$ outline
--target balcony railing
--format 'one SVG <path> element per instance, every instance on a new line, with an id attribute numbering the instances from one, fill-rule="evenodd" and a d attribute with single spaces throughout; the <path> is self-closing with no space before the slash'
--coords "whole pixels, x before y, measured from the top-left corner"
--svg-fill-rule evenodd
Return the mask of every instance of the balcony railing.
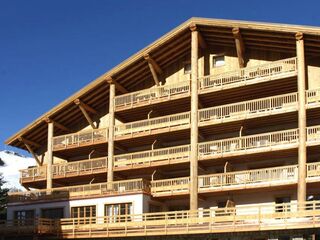
<path id="1" fill-rule="evenodd" d="M 136 168 L 150 166 L 155 166 L 159 165 L 176 163 L 185 162 L 189 162 L 190 150 L 190 145 L 184 145 L 182 146 L 172 147 L 168 148 L 164 148 L 147 151 L 131 153 L 127 154 L 116 155 L 114 159 L 114 165 L 115 169 L 121 169 Z"/>
<path id="2" fill-rule="evenodd" d="M 63 164 L 55 164 L 52 166 L 53 178 L 65 177 L 80 176 L 88 174 L 92 174 L 96 173 L 105 172 L 107 171 L 107 159 L 105 156 L 104 158 L 100 158 L 85 160 L 73 162 L 71 162 Z"/>
<path id="3" fill-rule="evenodd" d="M 17 202 L 31 201 L 44 200 L 66 199 L 79 198 L 84 198 L 98 196 L 113 195 L 144 192 L 149 192 L 149 184 L 146 180 L 142 179 L 133 179 L 131 180 L 115 181 L 111 183 L 102 183 L 82 185 L 66 187 L 48 189 L 42 190 L 38 190 L 23 192 L 19 192 L 9 193 L 8 199 L 10 203 Z"/>
<path id="4" fill-rule="evenodd" d="M 207 76 L 200 78 L 200 93 L 205 91 L 206 92 L 218 91 L 224 89 L 238 87 L 265 81 L 269 81 L 282 78 L 296 75 L 297 71 L 296 57 L 293 58 L 285 59 L 261 65 L 244 68 L 237 70 L 224 73 L 217 75 L 213 75 Z"/>
<path id="5" fill-rule="evenodd" d="M 289 130 L 279 131 L 261 134 L 252 135 L 240 137 L 217 140 L 209 142 L 200 143 L 198 148 L 199 154 L 199 159 L 213 158 L 217 158 L 230 156 L 243 154 L 243 152 L 248 153 L 286 149 L 290 148 L 297 147 L 298 141 L 298 129 L 291 129 Z"/>
<path id="6" fill-rule="evenodd" d="M 53 150 L 59 150 L 73 148 L 77 147 L 90 145 L 94 144 L 103 143 L 107 141 L 107 136 L 108 132 L 106 128 L 102 128 L 104 129 L 92 129 L 84 131 L 81 131 L 76 133 L 53 137 Z"/>
<path id="7" fill-rule="evenodd" d="M 130 137 L 140 135 L 147 135 L 161 132 L 181 129 L 189 127 L 190 119 L 190 113 L 188 112 L 176 114 L 155 118 L 123 124 L 117 125 L 115 127 L 115 133 L 116 139 Z"/>
<path id="8" fill-rule="evenodd" d="M 227 190 L 233 190 L 249 188 L 254 188 L 274 186 L 278 186 L 296 183 L 298 178 L 298 165 L 290 165 L 290 166 L 266 168 L 262 169 L 248 170 L 232 172 L 204 175 L 198 177 L 198 189 L 199 193 L 211 192 Z M 190 177 L 182 177 L 184 178 L 179 178 L 156 180 L 151 182 L 151 192 L 154 197 L 167 196 L 183 194 L 189 194 L 189 189 Z M 307 178 L 320 177 L 320 162 L 307 164 Z"/>
<path id="9" fill-rule="evenodd" d="M 315 89 L 307 90 L 306 93 L 306 100 L 309 108 L 311 108 L 317 106 L 319 103 L 320 105 L 320 89 L 318 88 L 319 89 Z"/>
<path id="10" fill-rule="evenodd" d="M 34 167 L 26 169 L 20 170 L 20 183 L 29 182 L 35 181 L 44 180 L 46 179 L 47 171 L 47 170 L 46 166 L 37 166 L 39 167 Z"/>
<path id="11" fill-rule="evenodd" d="M 244 119 L 249 118 L 264 116 L 286 112 L 291 111 L 296 111 L 298 106 L 297 105 L 297 93 L 292 93 L 271 97 L 236 103 L 215 107 L 199 110 L 199 125 L 212 124 Z"/>
<path id="12" fill-rule="evenodd" d="M 104 217 L 60 219 L 57 223 L 57 233 L 63 238 L 87 238 L 145 236 L 153 236 L 174 235 L 187 234 L 230 233 L 248 231 L 268 231 L 273 230 L 318 228 L 320 225 L 320 205 L 319 201 L 310 201 L 305 203 L 269 204 L 220 208 L 214 208 L 191 211 L 179 211 L 169 212 L 149 213 L 130 215 L 124 215 Z"/>
<path id="13" fill-rule="evenodd" d="M 190 95 L 190 80 L 187 81 L 182 81 L 177 83 L 164 85 L 162 86 L 158 86 L 131 93 L 129 93 L 118 96 L 115 97 L 115 104 L 116 110 L 122 110 L 154 103 L 157 102 L 175 99 L 175 98 L 179 98 Z"/>

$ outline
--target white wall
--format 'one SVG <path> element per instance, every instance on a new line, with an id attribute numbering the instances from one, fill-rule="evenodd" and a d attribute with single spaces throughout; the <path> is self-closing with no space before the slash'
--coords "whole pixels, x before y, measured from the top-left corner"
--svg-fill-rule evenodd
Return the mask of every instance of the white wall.
<path id="1" fill-rule="evenodd" d="M 35 216 L 40 218 L 41 214 L 41 209 L 48 208 L 64 208 L 64 217 L 69 219 L 72 206 L 73 207 L 86 206 L 96 205 L 96 210 L 97 216 L 104 216 L 104 204 L 123 203 L 132 203 L 133 209 L 133 214 L 140 214 L 148 211 L 148 203 L 150 199 L 149 195 L 141 194 L 135 194 L 133 195 L 127 195 L 106 197 L 100 198 L 88 199 L 84 199 L 65 201 L 53 202 L 49 203 L 23 204 L 15 205 L 9 204 L 7 211 L 7 219 L 9 220 L 14 218 L 14 212 L 21 210 L 35 210 Z"/>

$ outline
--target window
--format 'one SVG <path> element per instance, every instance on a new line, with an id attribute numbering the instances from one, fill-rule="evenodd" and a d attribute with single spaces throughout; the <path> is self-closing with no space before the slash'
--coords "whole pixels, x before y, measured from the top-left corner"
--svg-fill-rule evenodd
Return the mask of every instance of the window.
<path id="1" fill-rule="evenodd" d="M 35 214 L 34 210 L 22 210 L 20 211 L 15 211 L 14 214 L 14 219 L 16 220 L 16 224 L 19 225 L 33 225 L 35 216 Z"/>
<path id="2" fill-rule="evenodd" d="M 116 204 L 109 204 L 105 205 L 105 216 L 109 217 L 111 218 L 108 218 L 110 222 L 118 222 L 127 221 L 131 219 L 128 215 L 132 214 L 132 203 L 120 203 Z"/>
<path id="3" fill-rule="evenodd" d="M 186 75 L 187 74 L 191 74 L 191 63 L 185 63 L 184 68 L 184 74 Z"/>
<path id="4" fill-rule="evenodd" d="M 42 209 L 41 212 L 41 216 L 42 218 L 57 219 L 62 218 L 64 217 L 64 213 L 63 208 L 49 208 L 45 209 Z"/>
<path id="5" fill-rule="evenodd" d="M 225 56 L 223 55 L 216 55 L 212 57 L 212 66 L 213 68 L 220 67 L 225 65 Z"/>
<path id="6" fill-rule="evenodd" d="M 74 218 L 78 218 L 77 223 L 78 224 L 82 224 L 95 223 L 96 211 L 96 206 L 92 205 L 94 206 L 86 206 L 72 207 L 71 210 L 71 217 Z"/>
<path id="7" fill-rule="evenodd" d="M 290 211 L 290 207 L 289 203 L 291 202 L 291 198 L 289 197 L 279 197 L 275 199 L 276 206 L 275 208 L 275 212 L 281 212 Z"/>

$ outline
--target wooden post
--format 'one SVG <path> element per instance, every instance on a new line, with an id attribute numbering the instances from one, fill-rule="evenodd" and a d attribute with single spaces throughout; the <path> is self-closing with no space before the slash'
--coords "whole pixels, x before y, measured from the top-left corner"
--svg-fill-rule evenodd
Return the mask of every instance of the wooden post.
<path id="1" fill-rule="evenodd" d="M 191 77 L 191 133 L 190 140 L 191 144 L 190 163 L 190 210 L 198 210 L 198 33 L 197 29 L 195 25 L 190 26 L 191 34 L 191 68 L 192 72 Z"/>
<path id="2" fill-rule="evenodd" d="M 307 159 L 306 150 L 306 114 L 305 101 L 306 103 L 305 96 L 306 87 L 305 80 L 306 80 L 305 75 L 305 67 L 304 46 L 303 33 L 296 33 L 296 43 L 298 75 L 298 117 L 299 137 L 298 160 L 298 179 L 297 196 L 298 204 L 303 203 L 306 199 L 306 157 Z"/>
<path id="3" fill-rule="evenodd" d="M 113 82 L 109 82 L 110 86 L 109 97 L 109 117 L 108 146 L 108 157 L 107 176 L 107 182 L 109 183 L 113 182 L 114 178 L 113 170 L 114 152 L 114 135 L 115 115 L 114 100 L 115 96 L 115 85 Z"/>
<path id="4" fill-rule="evenodd" d="M 53 139 L 54 129 L 54 125 L 52 121 L 48 120 L 47 122 L 48 126 L 48 131 L 47 148 L 47 157 L 48 155 L 47 162 L 47 184 L 46 184 L 47 189 L 51 189 L 52 187 L 52 173 L 53 155 Z"/>

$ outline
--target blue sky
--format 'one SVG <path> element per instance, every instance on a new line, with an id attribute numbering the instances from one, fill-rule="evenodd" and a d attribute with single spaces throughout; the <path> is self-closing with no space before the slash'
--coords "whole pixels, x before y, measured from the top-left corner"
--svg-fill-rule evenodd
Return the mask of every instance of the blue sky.
<path id="1" fill-rule="evenodd" d="M 183 0 L 120 0 L 116 1 L 106 0 L 46 0 L 0 0 L 0 92 L 1 96 L 0 107 L 0 150 L 7 148 L 4 144 L 4 140 L 85 85 L 117 64 L 186 20 L 193 16 L 203 17 L 248 20 L 287 23 L 320 26 L 319 1 L 244 0 L 233 1 L 220 0 L 197 1 Z"/>

